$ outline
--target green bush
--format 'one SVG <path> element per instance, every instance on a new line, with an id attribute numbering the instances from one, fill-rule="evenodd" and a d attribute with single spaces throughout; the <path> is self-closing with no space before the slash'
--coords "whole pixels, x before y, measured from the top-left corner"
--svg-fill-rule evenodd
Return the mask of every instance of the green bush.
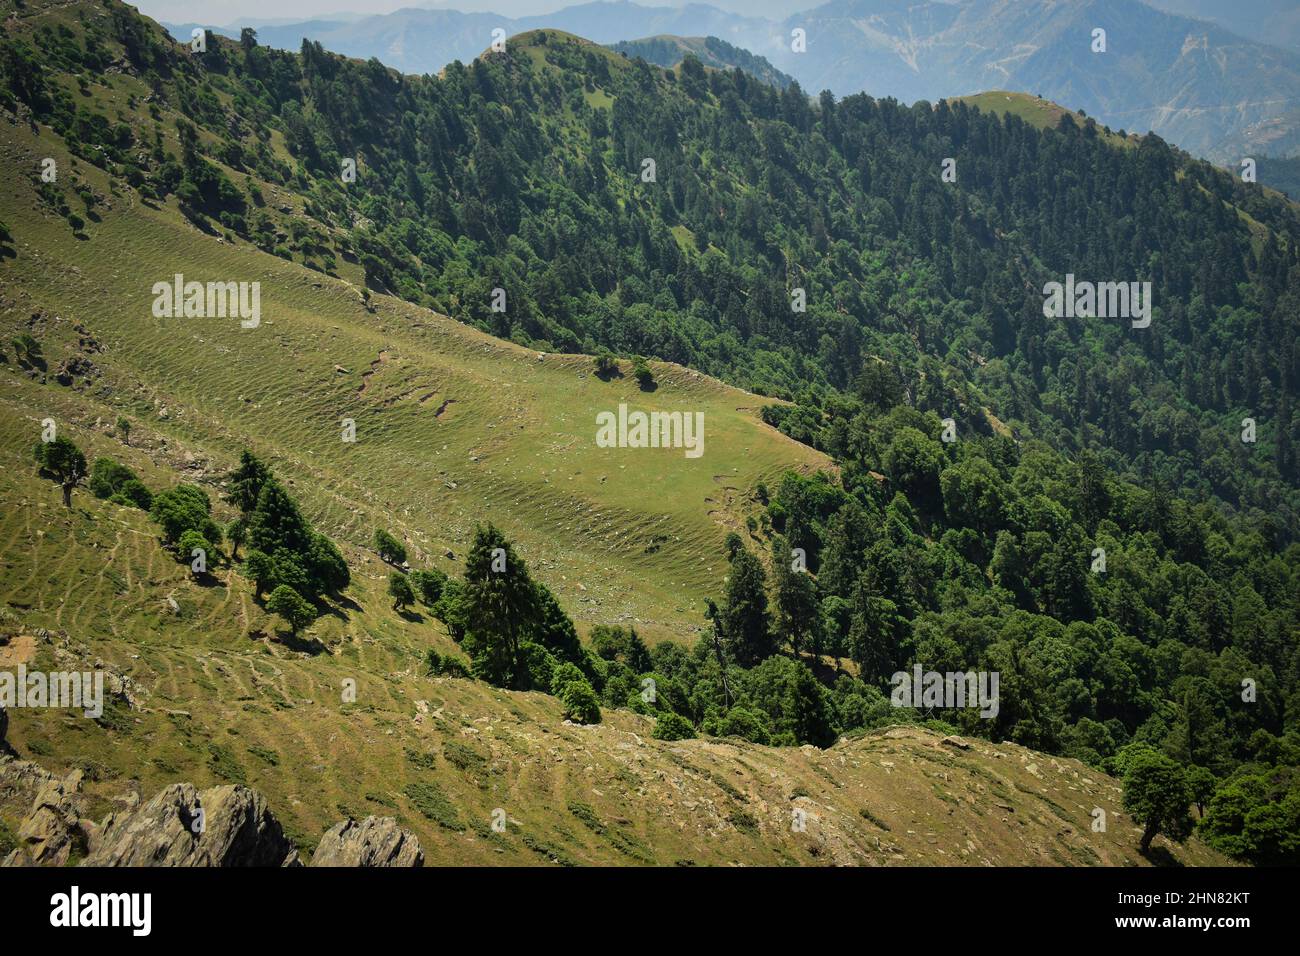
<path id="1" fill-rule="evenodd" d="M 571 681 L 565 684 L 558 695 L 564 706 L 564 718 L 582 724 L 594 724 L 602 722 L 598 699 L 594 690 L 588 682 L 582 681 Z"/>
<path id="2" fill-rule="evenodd" d="M 401 564 L 407 560 L 407 553 L 403 544 L 390 533 L 383 529 L 376 529 L 373 541 L 374 548 L 384 561 L 394 564 Z"/>
<path id="3" fill-rule="evenodd" d="M 574 664 L 568 661 L 560 663 L 553 671 L 550 692 L 556 696 L 560 696 L 563 687 L 571 682 L 580 681 L 586 682 L 586 675 Z"/>
<path id="4" fill-rule="evenodd" d="M 288 585 L 280 584 L 271 594 L 267 602 L 267 610 L 282 617 L 289 626 L 292 634 L 296 636 L 300 629 L 310 624 L 316 617 L 315 608 Z"/>
<path id="5" fill-rule="evenodd" d="M 771 742 L 771 735 L 762 717 L 743 706 L 734 706 L 714 724 L 714 733 L 718 736 L 736 736 L 755 743 L 766 745 Z"/>
<path id="6" fill-rule="evenodd" d="M 642 388 L 646 389 L 654 384 L 654 375 L 645 359 L 638 357 L 635 361 L 633 371 L 634 376 Z"/>
<path id="7" fill-rule="evenodd" d="M 652 736 L 656 739 L 668 741 L 691 739 L 696 737 L 695 729 L 687 719 L 673 712 L 664 712 L 659 715 L 654 728 Z"/>
<path id="8" fill-rule="evenodd" d="M 432 607 L 439 601 L 448 578 L 445 573 L 438 569 L 414 570 L 410 576 L 412 584 L 421 602 L 427 606 Z"/>
<path id="9" fill-rule="evenodd" d="M 615 357 L 611 354 L 607 352 L 602 352 L 594 357 L 593 362 L 596 375 L 603 379 L 608 379 L 618 374 L 619 370 L 618 363 Z"/>
<path id="10" fill-rule="evenodd" d="M 123 483 L 116 493 L 109 498 L 110 502 L 125 506 L 135 507 L 148 512 L 152 507 L 153 495 L 145 485 L 137 479 L 130 479 Z"/>
<path id="11" fill-rule="evenodd" d="M 183 532 L 177 545 L 177 552 L 178 558 L 182 563 L 191 564 L 194 559 L 194 551 L 200 549 L 203 553 L 205 566 L 210 566 L 215 558 L 215 552 L 211 543 L 198 531 L 192 529 Z"/>
<path id="12" fill-rule="evenodd" d="M 206 494 L 200 489 L 191 485 L 178 485 L 154 496 L 150 511 L 151 518 L 161 526 L 164 539 L 168 544 L 175 544 L 187 530 L 197 530 L 210 542 L 221 542 L 222 533 L 210 515 L 210 503 Z"/>
<path id="13" fill-rule="evenodd" d="M 526 675 L 521 682 L 521 688 L 549 692 L 553 685 L 555 668 L 558 662 L 546 647 L 530 641 L 522 643 L 521 652 Z"/>
<path id="14" fill-rule="evenodd" d="M 99 457 L 92 463 L 88 487 L 95 496 L 102 499 L 108 499 L 118 492 L 127 481 L 138 481 L 137 476 L 127 467 L 108 457 Z"/>
<path id="15" fill-rule="evenodd" d="M 432 675 L 468 679 L 473 679 L 469 665 L 461 658 L 450 655 L 442 655 L 433 649 L 429 649 L 426 656 L 427 672 Z"/>

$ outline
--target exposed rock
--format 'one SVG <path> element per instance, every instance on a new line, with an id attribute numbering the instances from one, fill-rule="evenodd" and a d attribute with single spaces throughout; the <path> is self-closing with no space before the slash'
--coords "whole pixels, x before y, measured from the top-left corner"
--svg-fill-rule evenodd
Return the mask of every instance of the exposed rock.
<path id="1" fill-rule="evenodd" d="M 73 852 L 83 853 L 87 845 L 88 833 L 94 825 L 82 820 L 81 771 L 76 770 L 61 778 L 28 761 L 7 760 L 0 768 L 6 787 L 37 791 L 29 813 L 16 831 L 21 851 L 13 863 L 20 865 L 27 863 L 62 866 L 67 864 Z"/>
<path id="2" fill-rule="evenodd" d="M 148 801 L 134 809 L 111 815 L 105 820 L 84 864 L 90 866 L 205 866 L 221 867 L 301 865 L 297 853 L 260 793 L 244 786 L 219 786 L 200 792 L 188 783 L 170 785 Z"/>
<path id="3" fill-rule="evenodd" d="M 90 379 L 96 377 L 99 373 L 97 366 L 84 356 L 73 356 L 60 363 L 55 372 L 55 379 L 60 385 L 71 386 L 76 378 Z"/>
<path id="4" fill-rule="evenodd" d="M 972 747 L 969 743 L 957 736 L 951 735 L 943 738 L 939 743 L 963 750 L 968 750 Z"/>
<path id="5" fill-rule="evenodd" d="M 398 826 L 395 818 L 370 816 L 359 822 L 351 819 L 338 823 L 323 835 L 310 863 L 314 867 L 422 867 L 424 863 L 423 851 L 416 836 Z"/>

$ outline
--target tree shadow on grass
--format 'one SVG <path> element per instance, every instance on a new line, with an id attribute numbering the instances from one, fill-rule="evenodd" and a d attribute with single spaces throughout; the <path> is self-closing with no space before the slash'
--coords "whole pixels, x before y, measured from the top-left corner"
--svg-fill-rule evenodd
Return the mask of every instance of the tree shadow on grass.
<path id="1" fill-rule="evenodd" d="M 1186 865 L 1179 861 L 1168 848 L 1163 846 L 1152 846 L 1143 855 L 1153 866 L 1167 868 L 1182 868 Z"/>
<path id="2" fill-rule="evenodd" d="M 425 619 L 424 616 L 415 610 L 408 608 L 397 612 L 400 617 L 409 622 L 414 623 L 424 623 Z"/>
<path id="3" fill-rule="evenodd" d="M 317 610 L 318 614 L 327 614 L 345 623 L 351 619 L 350 611 L 360 612 L 361 608 L 357 603 L 348 598 L 336 595 L 318 597 L 313 603 Z"/>
<path id="4" fill-rule="evenodd" d="M 328 647 L 317 638 L 297 636 L 282 630 L 276 630 L 275 639 L 289 649 L 295 651 L 309 654 L 315 656 L 328 652 Z"/>

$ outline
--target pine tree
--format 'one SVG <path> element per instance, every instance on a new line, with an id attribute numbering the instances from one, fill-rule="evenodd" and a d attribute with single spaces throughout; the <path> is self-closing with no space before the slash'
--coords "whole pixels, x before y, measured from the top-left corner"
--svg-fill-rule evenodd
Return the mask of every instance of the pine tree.
<path id="1" fill-rule="evenodd" d="M 464 603 L 468 645 L 472 644 L 476 667 L 491 681 L 506 686 L 522 686 L 527 678 L 521 648 L 528 635 L 534 632 L 541 615 L 538 594 L 523 560 L 517 557 L 503 533 L 490 524 L 476 528 L 475 539 L 467 555 L 464 584 L 460 596 Z"/>
<path id="2" fill-rule="evenodd" d="M 742 666 L 753 666 L 777 651 L 770 627 L 767 596 L 765 591 L 766 574 L 760 561 L 748 549 L 742 548 L 732 562 L 727 587 L 725 604 L 721 612 L 722 627 L 728 656 Z"/>

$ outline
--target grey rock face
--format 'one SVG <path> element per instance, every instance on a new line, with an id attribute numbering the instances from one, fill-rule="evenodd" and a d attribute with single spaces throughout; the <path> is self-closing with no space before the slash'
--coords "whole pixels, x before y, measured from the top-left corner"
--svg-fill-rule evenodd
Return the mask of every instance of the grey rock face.
<path id="1" fill-rule="evenodd" d="M 424 862 L 423 851 L 416 836 L 398 826 L 395 818 L 370 816 L 361 821 L 349 820 L 338 823 L 323 836 L 312 858 L 311 866 L 352 867 L 422 867 Z"/>
<path id="2" fill-rule="evenodd" d="M 301 865 L 296 849 L 286 836 L 260 793 L 243 786 L 219 786 L 200 792 L 190 784 L 173 784 L 136 808 L 106 818 L 84 864 L 88 866 L 162 866 L 271 867 Z"/>

